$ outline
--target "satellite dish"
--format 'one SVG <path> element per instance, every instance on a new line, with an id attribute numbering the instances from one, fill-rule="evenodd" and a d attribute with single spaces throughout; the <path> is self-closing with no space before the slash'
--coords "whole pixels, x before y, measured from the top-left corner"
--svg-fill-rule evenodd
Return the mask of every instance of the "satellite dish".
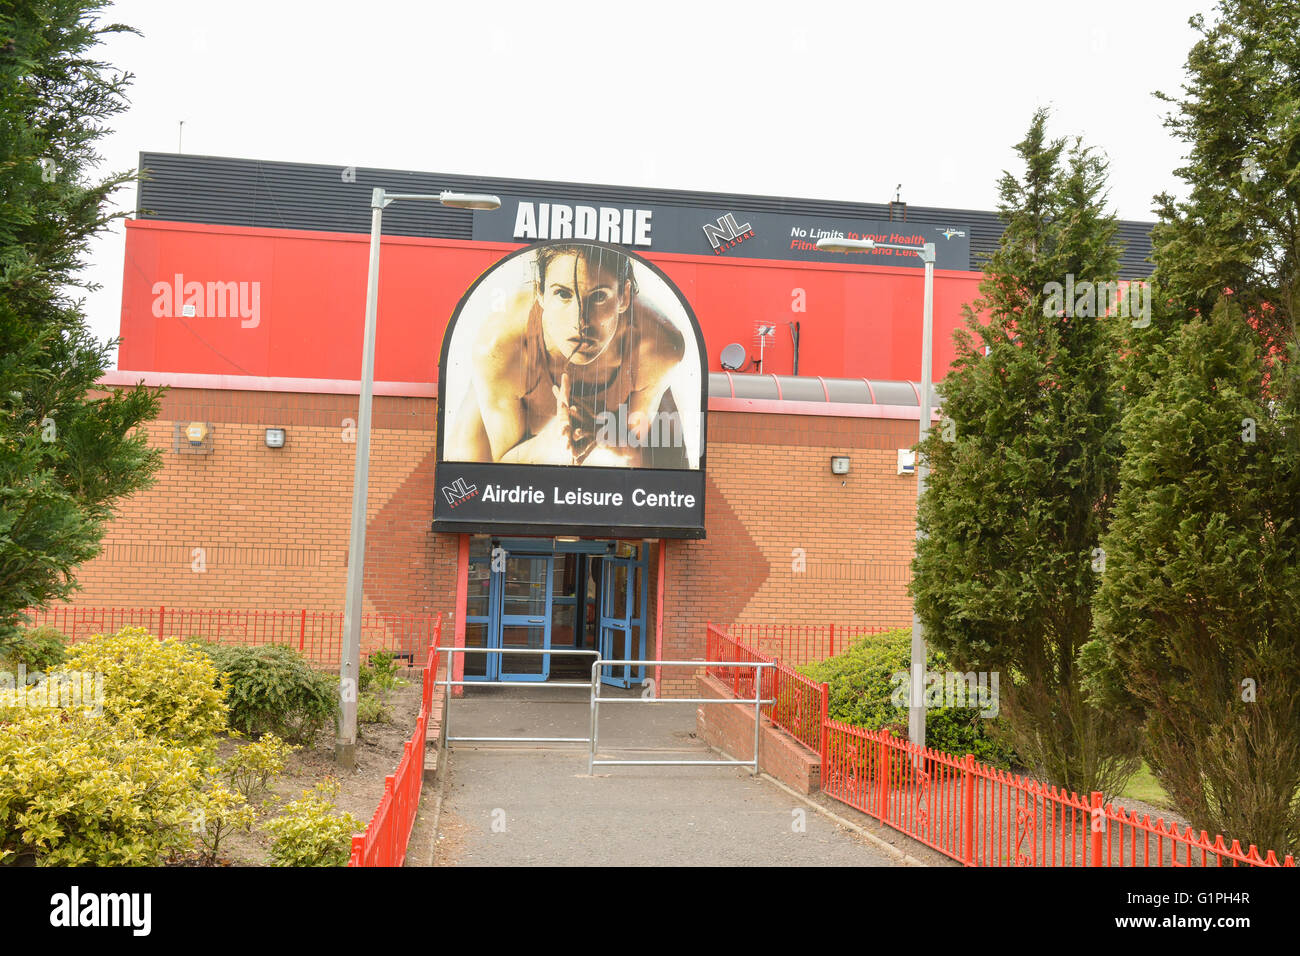
<path id="1" fill-rule="evenodd" d="M 722 350 L 720 357 L 720 363 L 723 369 L 729 371 L 741 371 L 748 362 L 748 352 L 740 343 L 731 343 Z"/>

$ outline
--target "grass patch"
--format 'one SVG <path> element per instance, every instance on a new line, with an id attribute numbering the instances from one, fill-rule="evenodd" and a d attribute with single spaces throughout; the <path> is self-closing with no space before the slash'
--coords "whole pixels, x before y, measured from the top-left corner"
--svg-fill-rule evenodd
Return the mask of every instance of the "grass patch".
<path id="1" fill-rule="evenodd" d="M 1120 794 L 1120 798 L 1127 797 L 1166 809 L 1172 808 L 1172 803 L 1168 794 L 1159 783 L 1144 760 L 1139 770 L 1133 776 Z"/>

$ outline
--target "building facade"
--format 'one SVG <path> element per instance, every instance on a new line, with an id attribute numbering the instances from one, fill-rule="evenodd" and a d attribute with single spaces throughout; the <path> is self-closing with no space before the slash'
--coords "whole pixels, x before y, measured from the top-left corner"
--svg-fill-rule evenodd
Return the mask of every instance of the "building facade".
<path id="1" fill-rule="evenodd" d="M 978 255 L 995 247 L 1001 228 L 990 213 L 617 188 L 145 153 L 137 215 L 127 225 L 119 362 L 103 386 L 167 385 L 161 415 L 147 430 L 166 461 L 156 484 L 124 504 L 97 558 L 80 569 L 77 605 L 343 609 L 372 188 L 431 194 L 447 188 L 500 195 L 500 210 L 474 213 L 427 203 L 394 204 L 386 213 L 380 272 L 375 394 L 364 587 L 369 612 L 440 614 L 459 644 L 488 647 L 600 647 L 604 656 L 661 659 L 702 656 L 706 621 L 907 625 L 916 482 L 900 453 L 915 444 L 918 425 L 922 269 L 915 258 L 850 257 L 815 250 L 820 235 L 873 236 L 906 244 L 936 243 L 934 377 L 940 379 L 955 355 L 951 336 L 978 287 Z M 562 307 L 543 308 L 538 269 L 563 267 L 580 299 L 601 283 L 597 260 L 578 246 L 629 266 L 607 282 L 615 301 L 608 333 L 576 332 L 566 364 L 552 364 Z M 611 441 L 574 438 L 602 420 L 622 446 L 639 444 L 616 400 L 640 397 L 686 422 L 680 455 L 636 450 L 601 459 Z M 563 673 L 560 657 L 468 655 L 471 678 L 545 679 Z M 625 505 L 601 512 L 599 503 L 646 490 L 702 500 L 690 516 L 650 520 Z M 523 453 L 558 406 L 569 414 L 563 459 Z M 1126 223 L 1125 279 L 1145 274 L 1146 226 Z M 530 511 L 503 499 L 534 488 L 547 504 Z M 690 674 L 662 673 L 665 693 L 689 690 Z M 607 676 L 628 686 L 650 675 L 630 666 Z M 484 356 L 508 339 L 513 352 L 492 366 Z M 511 325 L 510 282 L 520 287 L 518 321 Z M 493 375 L 505 397 L 483 397 Z"/>

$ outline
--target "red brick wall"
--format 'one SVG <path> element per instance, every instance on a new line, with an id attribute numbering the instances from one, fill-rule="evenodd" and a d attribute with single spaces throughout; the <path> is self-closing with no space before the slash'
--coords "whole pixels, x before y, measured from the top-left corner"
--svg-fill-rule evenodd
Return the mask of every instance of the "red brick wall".
<path id="1" fill-rule="evenodd" d="M 761 716 L 759 742 L 759 768 L 801 793 L 810 794 L 820 789 L 820 755 L 810 750 L 789 734 Z M 754 720 L 753 705 L 729 704 L 702 704 L 697 707 L 697 734 L 709 745 L 738 760 L 752 760 L 754 749 Z M 701 676 L 697 679 L 694 696 L 701 698 L 732 697 L 729 688 L 714 678 Z"/>
<path id="2" fill-rule="evenodd" d="M 916 443 L 915 421 L 712 412 L 709 421 L 707 516 L 708 538 L 702 541 L 670 541 L 667 546 L 664 628 L 665 657 L 703 657 L 705 623 L 851 623 L 898 627 L 911 623 L 911 604 L 907 593 L 914 542 L 915 477 L 897 475 L 897 450 Z M 682 696 L 692 690 L 690 673 L 666 675 L 665 692 Z M 850 456 L 850 474 L 838 477 L 830 472 L 831 455 Z M 803 570 L 798 570 L 796 549 L 802 549 Z"/>
<path id="3" fill-rule="evenodd" d="M 164 465 L 154 486 L 124 503 L 105 537 L 103 554 L 79 569 L 79 605 L 341 609 L 343 605 L 355 443 L 345 441 L 345 420 L 357 418 L 356 396 L 172 388 L 165 396 L 159 419 L 147 426 L 152 444 L 163 449 Z M 710 413 L 705 541 L 667 541 L 663 625 L 665 658 L 703 656 L 705 622 L 864 623 L 895 627 L 910 622 L 909 582 L 914 530 L 915 478 L 896 475 L 897 450 L 915 442 L 915 421 L 715 412 Z M 450 613 L 454 607 L 457 538 L 430 532 L 434 494 L 435 404 L 431 399 L 375 397 L 365 586 L 367 611 Z M 173 449 L 174 422 L 211 422 L 211 454 L 177 454 Z M 662 693 L 684 695 L 694 691 L 692 673 L 665 670 Z M 652 548 L 647 651 L 654 649 L 656 557 Z M 264 445 L 265 427 L 285 427 L 286 447 L 272 450 Z M 832 476 L 828 459 L 840 453 L 852 459 L 848 476 Z M 192 571 L 195 548 L 204 548 L 206 571 Z M 797 549 L 803 549 L 804 569 L 795 568 Z"/>
<path id="4" fill-rule="evenodd" d="M 170 389 L 158 419 L 147 426 L 151 443 L 163 450 L 164 465 L 155 484 L 124 503 L 104 538 L 102 554 L 77 572 L 82 588 L 73 602 L 87 605 L 342 609 L 345 585 L 355 441 L 349 442 L 345 420 L 357 418 L 356 396 L 213 390 Z M 366 562 L 366 611 L 421 612 L 446 610 L 455 577 L 454 551 L 430 532 L 435 434 L 433 401 L 379 396 L 374 404 Z M 177 454 L 173 449 L 174 422 L 211 422 L 210 454 Z M 286 443 L 280 450 L 265 447 L 266 427 L 285 427 Z M 195 549 L 203 549 L 205 571 L 194 571 Z"/>

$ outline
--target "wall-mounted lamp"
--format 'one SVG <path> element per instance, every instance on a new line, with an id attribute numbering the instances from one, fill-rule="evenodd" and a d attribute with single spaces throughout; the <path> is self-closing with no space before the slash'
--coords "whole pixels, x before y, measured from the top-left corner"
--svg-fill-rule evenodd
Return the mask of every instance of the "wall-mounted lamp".
<path id="1" fill-rule="evenodd" d="M 831 473 L 835 475 L 844 475 L 849 473 L 850 467 L 850 458 L 846 456 L 832 456 L 830 460 L 831 462 Z"/>
<path id="2" fill-rule="evenodd" d="M 282 428 L 267 428 L 265 431 L 265 443 L 268 448 L 278 449 L 283 447 L 285 443 L 285 430 Z"/>
<path id="3" fill-rule="evenodd" d="M 898 449 L 898 460 L 897 473 L 900 475 L 910 475 L 915 474 L 915 452 L 910 449 Z"/>

